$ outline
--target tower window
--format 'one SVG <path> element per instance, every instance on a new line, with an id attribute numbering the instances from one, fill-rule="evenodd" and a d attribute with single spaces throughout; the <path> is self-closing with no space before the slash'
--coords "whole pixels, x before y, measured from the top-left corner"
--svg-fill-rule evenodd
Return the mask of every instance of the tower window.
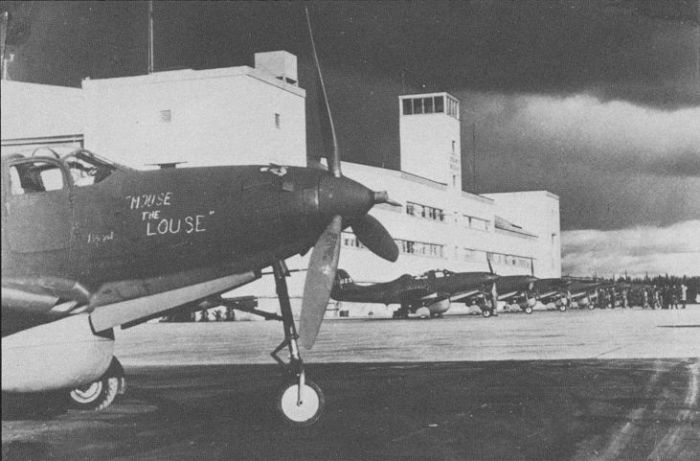
<path id="1" fill-rule="evenodd" d="M 423 98 L 423 101 L 424 113 L 433 113 L 433 98 L 431 97 L 426 97 L 428 98 Z"/>
<path id="2" fill-rule="evenodd" d="M 440 113 L 444 112 L 444 100 L 443 96 L 439 96 L 434 98 L 434 102 L 435 110 L 436 113 Z"/>
<path id="3" fill-rule="evenodd" d="M 423 100 L 422 98 L 418 98 L 413 100 L 413 113 L 416 114 L 420 114 L 424 113 L 423 110 Z"/>
<path id="4" fill-rule="evenodd" d="M 410 99 L 403 99 L 402 103 L 403 105 L 403 114 L 406 115 L 410 115 L 413 113 L 412 108 L 412 100 Z"/>

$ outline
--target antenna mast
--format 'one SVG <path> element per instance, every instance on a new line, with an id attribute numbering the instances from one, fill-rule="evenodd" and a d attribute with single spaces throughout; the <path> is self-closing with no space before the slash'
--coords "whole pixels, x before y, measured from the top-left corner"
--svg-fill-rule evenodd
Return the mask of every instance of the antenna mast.
<path id="1" fill-rule="evenodd" d="M 153 1 L 149 0 L 148 3 L 148 67 L 148 74 L 153 73 L 154 69 L 154 44 L 153 46 L 154 39 L 153 16 Z"/>

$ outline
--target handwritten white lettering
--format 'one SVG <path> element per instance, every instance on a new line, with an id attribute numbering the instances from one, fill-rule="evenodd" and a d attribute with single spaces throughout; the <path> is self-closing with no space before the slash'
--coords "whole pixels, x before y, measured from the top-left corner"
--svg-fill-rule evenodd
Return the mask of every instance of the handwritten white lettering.
<path id="1" fill-rule="evenodd" d="M 206 224 L 204 220 L 205 215 L 196 214 L 198 215 L 189 215 L 182 218 L 164 218 L 157 221 L 148 221 L 146 225 L 146 236 L 165 235 L 176 235 L 183 232 L 187 234 L 206 232 Z"/>
<path id="2" fill-rule="evenodd" d="M 151 194 L 127 195 L 126 198 L 129 203 L 129 208 L 132 210 L 147 208 L 152 208 L 164 206 L 171 206 L 172 192 L 168 191 L 169 192 L 160 192 Z"/>

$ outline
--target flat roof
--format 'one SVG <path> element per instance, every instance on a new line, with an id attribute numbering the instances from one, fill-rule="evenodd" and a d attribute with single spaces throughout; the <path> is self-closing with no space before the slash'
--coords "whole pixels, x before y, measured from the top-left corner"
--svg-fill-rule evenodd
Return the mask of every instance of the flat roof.
<path id="1" fill-rule="evenodd" d="M 214 79 L 247 76 L 251 77 L 302 97 L 307 93 L 303 88 L 288 83 L 271 75 L 266 72 L 247 66 L 232 67 L 196 70 L 192 69 L 171 70 L 133 76 L 119 77 L 100 79 L 93 79 L 87 78 L 82 81 L 83 88 L 88 88 L 94 85 L 125 86 L 130 86 L 136 84 L 156 84 L 176 82 L 180 81 Z"/>

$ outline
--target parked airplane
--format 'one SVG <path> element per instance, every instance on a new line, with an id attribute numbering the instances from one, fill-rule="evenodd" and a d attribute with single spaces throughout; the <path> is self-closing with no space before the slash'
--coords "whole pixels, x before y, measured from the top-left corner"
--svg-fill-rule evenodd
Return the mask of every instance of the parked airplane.
<path id="1" fill-rule="evenodd" d="M 336 275 L 336 281 L 331 292 L 331 298 L 340 301 L 391 304 L 401 305 L 394 313 L 394 318 L 408 318 L 409 313 L 414 313 L 423 318 L 441 317 L 450 307 L 450 303 L 463 302 L 472 295 L 483 291 L 487 291 L 492 283 L 498 276 L 488 272 L 467 272 L 457 273 L 446 270 L 431 270 L 419 276 L 413 276 L 405 274 L 392 281 L 383 283 L 363 284 L 355 283 L 346 271 L 339 269 Z"/>
<path id="2" fill-rule="evenodd" d="M 535 282 L 539 279 L 531 275 L 512 275 L 508 276 L 499 276 L 494 285 L 491 296 L 491 301 L 490 305 L 486 303 L 481 304 L 482 314 L 485 318 L 496 314 L 495 305 L 493 301 L 493 295 L 495 292 L 497 301 L 502 301 L 507 305 L 518 305 L 522 311 L 528 314 L 532 314 L 534 291 L 533 293 Z"/>
<path id="3" fill-rule="evenodd" d="M 310 424 L 317 421 L 325 401 L 319 388 L 306 378 L 297 340 L 306 348 L 311 348 L 319 331 L 335 277 L 342 229 L 350 226 L 360 241 L 375 254 L 394 262 L 399 250 L 385 228 L 367 213 L 375 204 L 392 203 L 385 192 L 373 191 L 341 174 L 340 156 L 312 35 L 314 57 L 328 113 L 334 148 L 327 171 L 312 168 L 275 166 L 236 166 L 138 171 L 114 163 L 81 148 L 62 158 L 57 155 L 2 156 L 2 391 L 33 392 L 66 389 L 76 406 L 103 409 L 124 389 L 124 371 L 113 354 L 114 328 L 131 326 L 199 302 L 226 304 L 220 294 L 259 278 L 262 270 L 272 265 L 280 304 L 284 339 L 272 354 L 293 377 L 277 403 L 284 416 L 294 424 Z M 304 290 L 298 336 L 287 291 L 285 259 L 312 249 Z M 286 347 L 291 358 L 286 364 L 276 355 Z"/>

